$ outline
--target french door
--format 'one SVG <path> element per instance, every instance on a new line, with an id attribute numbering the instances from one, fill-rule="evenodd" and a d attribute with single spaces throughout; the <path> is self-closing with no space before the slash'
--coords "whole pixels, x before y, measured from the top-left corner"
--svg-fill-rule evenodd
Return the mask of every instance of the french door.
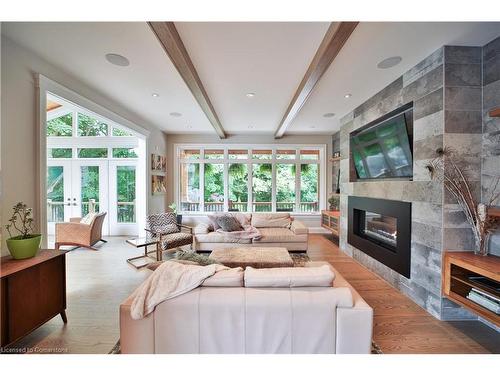
<path id="1" fill-rule="evenodd" d="M 55 223 L 66 221 L 73 217 L 82 217 L 91 212 L 107 212 L 103 227 L 103 235 L 137 235 L 136 212 L 136 194 L 137 188 L 136 161 L 78 160 L 49 160 L 47 164 L 47 206 L 48 234 L 55 234 Z"/>

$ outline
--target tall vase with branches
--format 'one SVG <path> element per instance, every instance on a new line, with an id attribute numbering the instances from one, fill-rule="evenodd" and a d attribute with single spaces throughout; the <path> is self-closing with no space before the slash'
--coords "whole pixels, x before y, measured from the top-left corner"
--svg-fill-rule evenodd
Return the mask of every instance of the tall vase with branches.
<path id="1" fill-rule="evenodd" d="M 498 228 L 498 219 L 488 216 L 487 208 L 500 197 L 500 188 L 499 190 L 500 177 L 494 178 L 488 191 L 490 196 L 486 203 L 478 203 L 475 199 L 467 173 L 466 168 L 462 165 L 453 149 L 444 147 L 436 150 L 436 157 L 427 164 L 426 167 L 432 179 L 442 182 L 446 190 L 456 199 L 458 204 L 463 211 L 469 224 L 471 225 L 476 245 L 475 253 L 481 255 L 487 255 L 488 251 L 488 239 L 491 232 Z"/>

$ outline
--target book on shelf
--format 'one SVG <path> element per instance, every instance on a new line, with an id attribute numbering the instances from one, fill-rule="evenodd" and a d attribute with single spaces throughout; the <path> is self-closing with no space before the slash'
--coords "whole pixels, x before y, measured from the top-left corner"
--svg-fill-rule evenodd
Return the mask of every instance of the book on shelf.
<path id="1" fill-rule="evenodd" d="M 500 315 L 500 302 L 481 292 L 473 288 L 469 293 L 467 296 L 468 299 L 495 313 Z"/>

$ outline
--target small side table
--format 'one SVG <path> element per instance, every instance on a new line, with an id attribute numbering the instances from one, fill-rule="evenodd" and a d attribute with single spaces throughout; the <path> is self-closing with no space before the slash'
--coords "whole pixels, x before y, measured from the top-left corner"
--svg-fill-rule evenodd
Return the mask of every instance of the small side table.
<path id="1" fill-rule="evenodd" d="M 137 265 L 133 262 L 139 259 L 143 259 L 144 258 L 149 260 L 152 259 L 156 261 L 161 260 L 162 256 L 158 242 L 156 239 L 144 237 L 128 239 L 127 238 L 126 242 L 131 245 L 137 248 L 144 247 L 144 255 L 134 257 L 127 259 L 127 262 L 137 269 L 143 268 L 148 265 L 152 261 L 148 261 L 143 264 Z M 150 245 L 155 245 L 155 250 L 151 251 L 148 251 L 148 246 L 152 246 Z M 155 253 L 155 256 L 151 256 L 151 254 Z"/>

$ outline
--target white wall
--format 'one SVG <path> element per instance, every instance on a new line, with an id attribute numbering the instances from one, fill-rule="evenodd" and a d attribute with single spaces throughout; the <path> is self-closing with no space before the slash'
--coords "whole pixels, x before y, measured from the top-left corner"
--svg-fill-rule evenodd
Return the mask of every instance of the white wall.
<path id="1" fill-rule="evenodd" d="M 37 167 L 36 136 L 37 132 L 35 120 L 36 106 L 34 74 L 39 73 L 87 98 L 151 132 L 148 141 L 149 154 L 153 152 L 165 154 L 167 150 L 167 137 L 162 131 L 143 120 L 138 116 L 96 91 L 91 87 L 47 62 L 32 52 L 20 46 L 8 38 L 2 35 L 1 46 L 1 138 L 0 154 L 2 178 L 1 195 L 1 210 L 4 219 L 9 216 L 13 205 L 18 201 L 22 201 L 32 207 L 36 208 L 36 173 Z M 150 181 L 148 181 L 149 212 L 159 212 L 165 210 L 165 196 L 152 196 L 150 192 Z M 5 244 L 2 240 L 2 255 L 8 254 Z M 6 238 L 6 233 L 2 225 L 2 238 Z M 148 170 L 150 155 L 148 155 Z"/>
<path id="2" fill-rule="evenodd" d="M 288 135 L 276 140 L 272 134 L 248 135 L 229 135 L 228 138 L 221 140 L 216 135 L 210 134 L 200 134 L 196 135 L 182 134 L 175 135 L 169 134 L 167 141 L 167 202 L 174 202 L 174 176 L 175 144 L 185 143 L 202 144 L 301 144 L 322 144 L 326 145 L 326 156 L 328 160 L 331 156 L 332 152 L 332 139 L 331 135 Z M 309 216 L 310 217 L 302 216 L 300 219 L 308 226 L 312 228 L 321 228 L 319 215 Z M 332 181 L 331 166 L 329 162 L 326 169 L 327 173 L 326 189 L 327 195 L 331 192 Z M 188 217 L 182 221 L 190 226 L 204 219 L 194 216 Z"/>

